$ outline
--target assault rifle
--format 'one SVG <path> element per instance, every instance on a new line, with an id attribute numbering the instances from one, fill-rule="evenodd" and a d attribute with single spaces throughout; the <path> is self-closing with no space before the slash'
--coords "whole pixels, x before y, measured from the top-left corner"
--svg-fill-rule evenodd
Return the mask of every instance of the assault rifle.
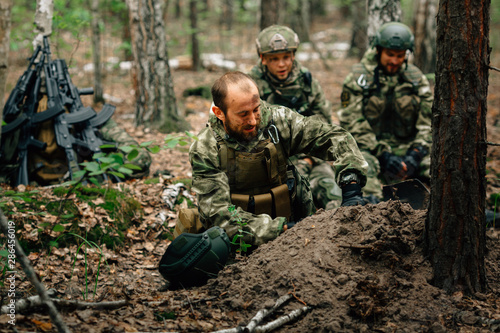
<path id="1" fill-rule="evenodd" d="M 26 70 L 23 74 L 18 80 L 13 90 L 9 96 L 5 104 L 3 112 L 3 117 L 5 121 L 9 123 L 18 117 L 22 107 L 24 100 L 25 102 L 26 92 L 32 89 L 36 79 L 37 75 L 37 70 L 34 66 L 35 61 L 39 54 L 42 47 L 38 46 L 35 51 L 31 58 L 29 58 L 29 64 Z"/>
<path id="2" fill-rule="evenodd" d="M 11 136 L 17 144 L 17 150 L 13 155 L 9 153 L 8 161 L 1 161 L 18 165 L 16 178 L 12 181 L 16 185 L 29 183 L 28 160 L 28 152 L 34 148 L 38 151 L 44 151 L 48 144 L 33 138 L 40 123 L 50 120 L 54 120 L 54 129 L 57 145 L 64 149 L 69 166 L 70 175 L 72 180 L 75 171 L 79 170 L 78 159 L 75 149 L 85 158 L 100 151 L 100 146 L 109 143 L 103 141 L 96 133 L 99 127 L 108 121 L 116 107 L 106 104 L 99 114 L 90 107 L 84 107 L 79 95 L 93 94 L 93 88 L 78 90 L 72 83 L 65 61 L 61 59 L 51 60 L 51 55 L 48 38 L 44 36 L 43 47 L 38 46 L 29 60 L 29 64 L 27 69 L 17 82 L 16 86 L 9 96 L 4 109 L 4 119 L 7 124 L 2 127 L 2 134 Z M 47 110 L 38 113 L 39 101 L 42 94 L 47 96 Z M 10 148 L 4 146 L 0 154 L 2 160 L 6 154 L 1 154 Z M 19 135 L 19 140 L 15 139 Z"/>

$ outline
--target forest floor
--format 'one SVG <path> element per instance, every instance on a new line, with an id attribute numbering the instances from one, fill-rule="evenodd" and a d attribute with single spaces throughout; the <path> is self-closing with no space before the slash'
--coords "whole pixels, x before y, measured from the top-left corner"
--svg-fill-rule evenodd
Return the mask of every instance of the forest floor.
<path id="1" fill-rule="evenodd" d="M 162 196 L 169 186 L 191 176 L 186 149 L 164 149 L 153 156 L 150 179 L 159 172 L 170 174 L 152 185 L 143 179 L 114 185 L 134 197 L 141 206 L 127 231 L 125 245 L 114 248 L 90 249 L 84 254 L 76 242 L 65 247 L 45 247 L 28 255 L 44 287 L 55 289 L 56 298 L 77 301 L 102 302 L 123 301 L 123 305 L 115 309 L 73 309 L 70 305 L 60 309 L 64 321 L 72 332 L 209 332 L 247 325 L 259 310 L 272 307 L 280 297 L 291 294 L 291 299 L 264 319 L 265 323 L 307 306 L 306 312 L 274 331 L 284 332 L 500 332 L 500 228 L 488 228 L 485 264 L 488 289 L 473 296 L 457 292 L 450 295 L 431 284 L 432 268 L 425 255 L 423 236 L 427 210 L 414 210 L 407 204 L 391 201 L 373 205 L 340 208 L 336 210 L 321 211 L 303 220 L 290 230 L 225 268 L 205 286 L 178 290 L 165 290 L 165 282 L 158 270 L 158 263 L 169 244 L 162 236 L 175 224 L 177 207 L 172 208 Z M 204 127 L 211 102 L 200 97 L 182 97 L 185 88 L 212 84 L 224 71 L 219 69 L 197 73 L 184 70 L 173 70 L 173 76 L 177 99 L 195 134 Z M 342 82 L 357 59 L 328 59 L 331 70 L 326 70 L 320 61 L 302 62 L 320 82 L 334 108 L 338 108 Z M 152 130 L 134 126 L 131 119 L 134 113 L 133 101 L 128 90 L 121 88 L 118 81 L 112 88 L 117 108 L 115 120 L 140 142 L 151 141 L 162 143 L 165 135 Z M 56 330 L 47 313 L 38 307 L 16 312 L 16 326 L 11 326 L 7 315 L 0 315 L 0 332 L 51 332 Z M 491 71 L 488 101 L 488 141 L 500 144 L 500 73 Z M 12 210 L 8 218 L 16 220 L 17 236 L 40 242 L 36 227 L 41 223 L 56 223 L 53 216 L 26 216 Z M 500 152 L 498 146 L 488 146 L 488 195 L 499 192 Z M 82 228 L 114 222 L 100 210 L 87 208 L 73 197 L 79 207 Z M 17 300 L 37 293 L 22 272 L 16 278 Z M 238 61 L 239 68 L 245 72 L 254 64 L 254 60 Z M 1 291 L 0 304 L 5 305 L 7 290 L 5 285 Z M 36 188 L 42 195 L 51 196 L 51 188 Z"/>

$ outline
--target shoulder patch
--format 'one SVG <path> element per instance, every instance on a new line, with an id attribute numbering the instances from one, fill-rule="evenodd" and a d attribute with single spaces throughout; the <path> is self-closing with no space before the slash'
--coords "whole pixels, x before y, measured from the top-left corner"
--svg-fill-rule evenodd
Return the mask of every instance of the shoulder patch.
<path id="1" fill-rule="evenodd" d="M 348 106 L 350 101 L 350 93 L 347 91 L 343 91 L 341 94 L 341 103 L 344 108 Z"/>

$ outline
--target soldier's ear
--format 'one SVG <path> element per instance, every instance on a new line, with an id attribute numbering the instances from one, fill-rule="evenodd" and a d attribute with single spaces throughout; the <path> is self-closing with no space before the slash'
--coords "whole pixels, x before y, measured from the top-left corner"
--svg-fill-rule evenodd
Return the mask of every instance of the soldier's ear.
<path id="1" fill-rule="evenodd" d="M 216 117 L 223 122 L 224 122 L 225 118 L 225 116 L 223 112 L 220 108 L 216 106 L 212 106 L 212 110 Z"/>

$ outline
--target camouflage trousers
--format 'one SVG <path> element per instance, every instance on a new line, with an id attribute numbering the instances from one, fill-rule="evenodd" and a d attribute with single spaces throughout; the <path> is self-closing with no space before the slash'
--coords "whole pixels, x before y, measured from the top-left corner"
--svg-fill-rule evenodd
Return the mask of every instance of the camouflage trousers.
<path id="1" fill-rule="evenodd" d="M 289 158 L 301 174 L 303 176 L 309 180 L 310 185 L 313 198 L 316 208 L 332 209 L 340 207 L 342 200 L 342 192 L 335 180 L 335 171 L 329 163 L 315 158 L 310 158 L 314 161 L 314 165 L 309 164 L 308 162 L 303 159 L 307 156 L 302 155 L 296 156 Z"/>
<path id="2" fill-rule="evenodd" d="M 403 181 L 405 179 L 391 178 L 381 173 L 381 168 L 378 158 L 366 151 L 362 151 L 362 154 L 369 166 L 367 174 L 367 182 L 363 189 L 364 196 L 372 195 L 381 200 L 383 199 L 382 187 L 385 185 L 392 184 Z M 429 179 L 430 177 L 430 153 L 421 161 L 418 173 L 418 178 Z M 393 148 L 392 149 L 393 154 L 400 156 L 404 156 L 410 145 L 401 145 Z"/>

